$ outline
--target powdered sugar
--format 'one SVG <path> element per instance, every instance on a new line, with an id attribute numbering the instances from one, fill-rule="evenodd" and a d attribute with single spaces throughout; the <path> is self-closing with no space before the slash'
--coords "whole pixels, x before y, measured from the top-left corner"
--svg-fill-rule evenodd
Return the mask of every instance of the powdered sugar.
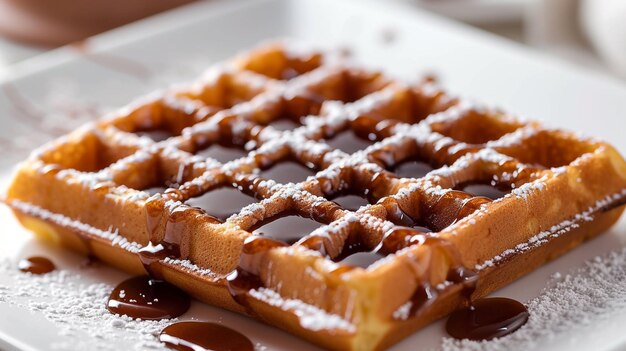
<path id="1" fill-rule="evenodd" d="M 209 269 L 204 268 L 200 267 L 188 260 L 176 259 L 171 258 L 167 256 L 163 261 L 164 263 L 180 267 L 186 271 L 199 275 L 212 278 L 217 278 L 218 276 L 216 273 Z"/>
<path id="2" fill-rule="evenodd" d="M 603 209 L 614 201 L 618 201 L 622 198 L 626 196 L 626 188 L 620 192 L 608 196 L 596 202 L 596 204 L 588 209 L 570 219 L 565 220 L 557 225 L 552 226 L 549 230 L 541 232 L 530 238 L 527 242 L 518 244 L 515 248 L 510 248 L 490 259 L 480 264 L 476 265 L 475 269 L 479 271 L 488 267 L 494 266 L 500 261 L 516 253 L 523 252 L 546 243 L 549 240 L 557 237 L 579 227 L 581 222 L 589 222 L 593 220 L 593 214 Z"/>
<path id="3" fill-rule="evenodd" d="M 50 221 L 60 226 L 97 236 L 111 241 L 112 245 L 120 247 L 131 252 L 137 252 L 141 247 L 141 245 L 137 243 L 129 241 L 118 233 L 118 229 L 108 228 L 108 230 L 102 230 L 60 214 L 53 213 L 49 211 L 34 205 L 17 200 L 11 200 L 11 206 L 22 212 L 44 220 Z"/>
<path id="4" fill-rule="evenodd" d="M 525 199 L 527 199 L 530 194 L 536 191 L 540 191 L 544 189 L 546 185 L 547 175 L 546 175 L 532 182 L 526 183 L 518 188 L 512 190 L 511 193 L 516 196 Z"/>
<path id="5" fill-rule="evenodd" d="M 586 262 L 583 266 L 568 274 L 555 273 L 539 296 L 531 300 L 527 304 L 530 315 L 528 322 L 518 331 L 508 336 L 490 341 L 481 342 L 466 340 L 456 340 L 448 338 L 443 339 L 442 348 L 447 351 L 466 350 L 483 351 L 518 350 L 541 349 L 541 345 L 567 333 L 573 333 L 584 328 L 626 313 L 626 248 Z"/>
<path id="6" fill-rule="evenodd" d="M 337 315 L 330 314 L 312 305 L 307 304 L 300 300 L 292 299 L 284 299 L 279 294 L 272 290 L 264 288 L 249 291 L 250 295 L 257 299 L 284 310 L 293 312 L 299 319 L 300 323 L 304 328 L 315 331 L 324 330 L 334 330 L 338 329 L 350 332 L 355 332 L 356 328 L 353 324 Z"/>
<path id="7" fill-rule="evenodd" d="M 113 287 L 103 283 L 87 283 L 77 274 L 62 270 L 39 276 L 21 273 L 12 261 L 5 259 L 0 262 L 0 302 L 9 304 L 42 314 L 59 328 L 59 335 L 63 336 L 64 342 L 50 345 L 50 349 L 63 350 L 119 350 L 121 343 L 129 349 L 144 350 L 157 350 L 166 349 L 156 338 L 159 332 L 174 320 L 148 321 L 134 320 L 130 317 L 111 314 L 105 307 L 107 299 Z"/>

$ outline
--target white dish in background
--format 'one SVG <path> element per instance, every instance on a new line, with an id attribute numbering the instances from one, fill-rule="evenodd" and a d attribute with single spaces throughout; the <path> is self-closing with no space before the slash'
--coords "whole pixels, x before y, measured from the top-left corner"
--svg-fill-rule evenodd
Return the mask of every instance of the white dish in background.
<path id="1" fill-rule="evenodd" d="M 283 0 L 202 2 L 128 26 L 97 37 L 88 42 L 89 54 L 75 48 L 63 48 L 18 64 L 8 79 L 1 83 L 0 104 L 0 137 L 10 141 L 21 136 L 21 147 L 3 151 L 1 165 L 5 168 L 26 155 L 28 149 L 52 137 L 45 129 L 72 128 L 83 120 L 79 115 L 109 106 L 120 106 L 166 82 L 190 79 L 204 67 L 267 39 L 282 37 L 294 38 L 325 47 L 349 46 L 359 62 L 383 69 L 391 74 L 410 79 L 424 72 L 435 72 L 450 91 L 488 103 L 496 103 L 506 110 L 542 120 L 551 125 L 584 132 L 610 142 L 626 154 L 626 141 L 623 137 L 623 113 L 626 109 L 626 88 L 618 82 L 586 72 L 485 33 L 420 12 L 414 8 L 377 2 L 317 0 Z M 626 239 L 626 220 L 622 221 L 603 236 L 577 249 L 501 290 L 496 294 L 526 301 L 538 295 L 552 272 L 564 272 L 599 254 L 624 246 Z M 0 302 L 0 348 L 45 349 L 64 340 L 57 326 L 36 313 Z M 104 267 L 84 271 L 77 268 L 80 258 L 66 252 L 43 247 L 33 242 L 25 231 L 16 224 L 4 206 L 0 211 L 4 227 L 0 235 L 0 258 L 16 259 L 37 252 L 51 257 L 63 268 L 79 272 L 86 281 L 103 281 L 113 284 L 124 278 L 123 274 Z M 269 350 L 316 350 L 312 346 L 278 330 L 226 311 L 196 303 L 185 318 L 194 317 L 221 321 L 238 329 Z M 615 328 L 604 328 L 601 332 L 592 326 L 556 335 L 556 339 L 538 345 L 537 349 L 567 350 L 607 349 L 626 344 L 626 337 L 618 326 L 626 316 L 614 317 Z M 441 322 L 437 322 L 396 345 L 392 351 L 438 348 L 444 335 Z M 66 116 L 51 127 L 37 119 L 51 113 Z M 110 340 L 109 346 L 124 349 L 131 347 L 125 340 Z M 67 119 L 68 114 L 75 113 L 78 117 Z M 574 333 L 578 336 L 576 343 L 571 342 Z M 0 271 L 0 285 L 5 278 Z"/>
<path id="2" fill-rule="evenodd" d="M 529 7 L 534 5 L 535 0 L 406 0 L 409 2 L 418 4 L 422 7 L 431 11 L 466 22 L 477 24 L 491 24 L 514 23 L 522 21 Z"/>

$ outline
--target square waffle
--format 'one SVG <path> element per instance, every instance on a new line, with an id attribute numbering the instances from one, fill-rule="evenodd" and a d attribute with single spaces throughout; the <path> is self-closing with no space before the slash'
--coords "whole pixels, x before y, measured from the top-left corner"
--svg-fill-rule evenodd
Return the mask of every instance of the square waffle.
<path id="1" fill-rule="evenodd" d="M 19 167 L 4 199 L 24 226 L 43 238 L 94 256 L 111 265 L 135 274 L 149 273 L 176 285 L 203 302 L 250 315 L 331 350 L 382 350 L 467 302 L 468 296 L 478 298 L 514 280 L 609 228 L 620 217 L 626 197 L 626 163 L 611 145 L 559 130 L 554 130 L 450 95 L 429 80 L 409 84 L 354 65 L 342 55 L 300 48 L 292 44 L 272 42 L 210 69 L 197 81 L 148 96 L 98 122 L 91 123 L 36 150 Z"/>

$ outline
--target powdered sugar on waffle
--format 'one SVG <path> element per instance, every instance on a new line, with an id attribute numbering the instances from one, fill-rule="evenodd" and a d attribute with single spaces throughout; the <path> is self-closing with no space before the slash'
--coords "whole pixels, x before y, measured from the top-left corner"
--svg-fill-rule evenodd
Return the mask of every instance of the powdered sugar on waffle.
<path id="1" fill-rule="evenodd" d="M 26 214 L 45 220 L 52 222 L 62 227 L 93 235 L 111 241 L 112 246 L 118 246 L 130 252 L 137 252 L 141 247 L 141 245 L 137 243 L 128 241 L 125 237 L 119 235 L 118 229 L 109 228 L 108 230 L 102 230 L 65 216 L 60 214 L 53 213 L 40 207 L 24 202 L 17 200 L 12 200 L 11 205 L 16 209 Z"/>
<path id="2" fill-rule="evenodd" d="M 353 324 L 337 315 L 330 314 L 314 306 L 307 304 L 300 300 L 292 299 L 284 299 L 279 294 L 272 290 L 264 288 L 249 291 L 250 295 L 259 300 L 286 311 L 291 311 L 298 317 L 302 327 L 313 331 L 328 330 L 341 330 L 352 333 L 356 331 L 356 327 Z"/>
<path id="3" fill-rule="evenodd" d="M 167 264 L 179 267 L 188 272 L 207 277 L 212 278 L 218 278 L 218 275 L 214 272 L 212 270 L 200 267 L 188 260 L 176 259 L 167 257 L 162 261 Z"/>
<path id="4" fill-rule="evenodd" d="M 601 210 L 612 203 L 618 201 L 626 196 L 626 188 L 620 192 L 608 196 L 596 202 L 596 204 L 585 211 L 577 215 L 573 218 L 564 221 L 550 228 L 549 230 L 541 232 L 531 238 L 525 243 L 518 244 L 517 246 L 506 250 L 491 259 L 486 261 L 481 264 L 476 265 L 475 269 L 479 271 L 488 267 L 492 267 L 509 256 L 518 253 L 526 251 L 543 244 L 548 241 L 579 227 L 581 222 L 588 222 L 593 221 L 593 214 Z"/>
<path id="5" fill-rule="evenodd" d="M 549 176 L 545 175 L 540 178 L 532 182 L 526 183 L 518 188 L 511 190 L 511 194 L 524 199 L 527 199 L 530 194 L 536 191 L 540 191 L 544 189 L 546 185 L 546 180 L 547 182 Z"/>

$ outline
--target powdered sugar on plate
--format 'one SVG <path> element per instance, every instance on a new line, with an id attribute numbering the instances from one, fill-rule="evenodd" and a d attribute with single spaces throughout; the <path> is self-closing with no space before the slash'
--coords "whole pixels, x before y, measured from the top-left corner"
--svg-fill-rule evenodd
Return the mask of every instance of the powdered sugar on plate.
<path id="1" fill-rule="evenodd" d="M 585 336 L 584 329 L 594 325 L 599 325 L 618 316 L 626 314 L 626 248 L 601 256 L 596 257 L 568 274 L 555 273 L 539 296 L 531 300 L 526 304 L 530 313 L 528 323 L 511 335 L 494 340 L 482 342 L 444 338 L 442 344 L 442 349 L 446 351 L 468 350 L 476 351 L 524 350 L 541 349 L 543 345 L 567 333 L 576 334 L 577 329 Z"/>
<path id="2" fill-rule="evenodd" d="M 85 282 L 78 274 L 63 270 L 40 276 L 21 273 L 11 259 L 0 260 L 0 302 L 42 314 L 59 328 L 59 334 L 64 337 L 62 342 L 51 345 L 51 349 L 62 350 L 88 349 L 93 350 L 118 350 L 121 339 L 130 349 L 143 350 L 161 350 L 165 347 L 157 341 L 156 337 L 161 330 L 174 320 L 156 321 L 138 321 L 127 317 L 110 314 L 105 307 L 106 300 L 112 288 L 109 284 Z M 445 351 L 472 350 L 477 351 L 522 350 L 537 349 L 553 340 L 561 340 L 562 334 L 573 333 L 586 327 L 611 320 L 617 316 L 626 314 L 626 248 L 592 259 L 568 274 L 554 273 L 539 296 L 526 303 L 531 314 L 528 323 L 515 333 L 496 340 L 481 342 L 444 338 L 440 347 Z"/>
<path id="3" fill-rule="evenodd" d="M 77 274 L 62 269 L 40 276 L 22 273 L 17 268 L 15 262 L 4 258 L 0 263 L 0 302 L 42 314 L 56 326 L 64 341 L 50 346 L 52 350 L 119 350 L 121 340 L 129 349 L 144 350 L 166 350 L 165 346 L 157 340 L 157 336 L 164 327 L 170 324 L 175 320 L 148 321 L 131 319 L 130 317 L 111 314 L 106 308 L 107 299 L 113 287 L 105 283 L 87 283 Z"/>

